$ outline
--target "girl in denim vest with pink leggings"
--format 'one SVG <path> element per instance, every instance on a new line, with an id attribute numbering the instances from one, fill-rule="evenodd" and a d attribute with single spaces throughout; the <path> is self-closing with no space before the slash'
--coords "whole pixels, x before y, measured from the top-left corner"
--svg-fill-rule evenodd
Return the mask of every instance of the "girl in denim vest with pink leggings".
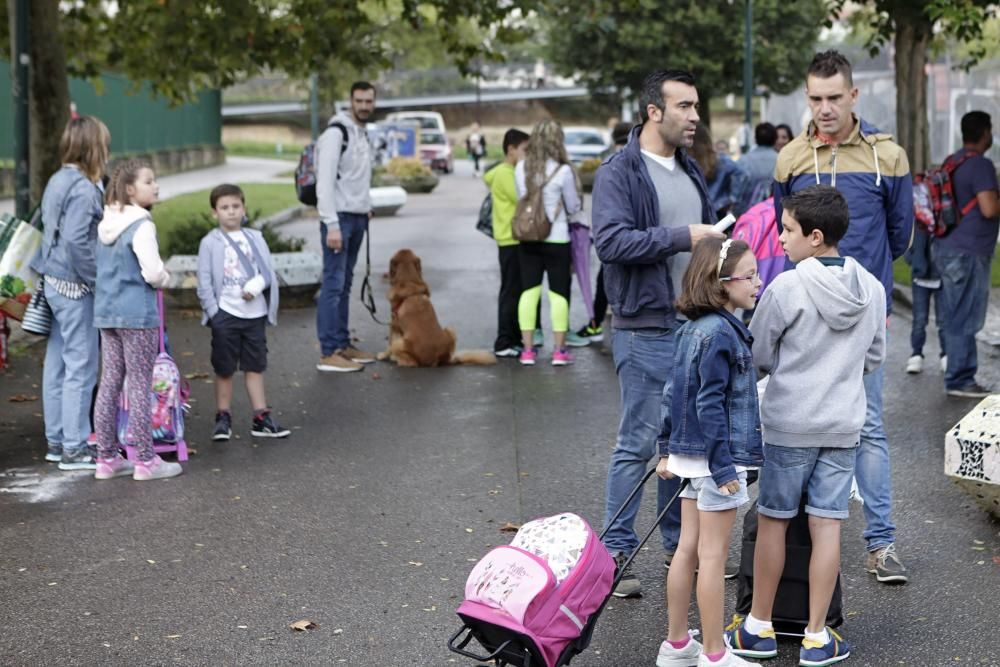
<path id="1" fill-rule="evenodd" d="M 98 452 L 95 478 L 106 479 L 128 475 L 140 481 L 173 477 L 182 473 L 181 464 L 163 461 L 153 450 L 150 394 L 153 368 L 157 356 L 159 316 L 155 289 L 167 286 L 169 276 L 159 256 L 155 227 L 148 209 L 158 200 L 158 188 L 152 168 L 137 160 L 128 160 L 116 168 L 107 190 L 104 217 L 98 227 L 97 272 L 94 322 L 100 330 L 102 347 L 102 373 L 95 411 Z M 118 400 L 127 374 L 130 431 L 137 440 L 138 459 L 134 465 L 118 452 L 116 423 Z"/>

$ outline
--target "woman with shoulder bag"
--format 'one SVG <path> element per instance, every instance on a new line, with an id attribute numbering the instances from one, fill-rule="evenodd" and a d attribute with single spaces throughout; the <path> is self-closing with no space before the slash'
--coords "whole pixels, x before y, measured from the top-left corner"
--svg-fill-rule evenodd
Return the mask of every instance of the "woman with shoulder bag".
<path id="1" fill-rule="evenodd" d="M 41 205 L 44 234 L 41 250 L 31 267 L 44 277 L 44 294 L 53 314 L 43 370 L 43 406 L 47 444 L 46 461 L 59 462 L 60 470 L 96 469 L 95 453 L 86 445 L 90 430 L 90 413 L 98 367 L 98 332 L 94 325 L 94 289 L 96 277 L 97 226 L 103 216 L 103 196 L 99 184 L 109 158 L 110 132 L 101 121 L 89 116 L 80 116 L 69 121 L 60 141 L 61 168 L 49 179 L 44 191 Z"/>
<path id="2" fill-rule="evenodd" d="M 569 221 L 582 211 L 583 203 L 579 178 L 567 156 L 563 131 L 559 122 L 544 119 L 535 126 L 529 140 L 526 159 L 515 167 L 515 180 L 519 199 L 540 194 L 545 216 L 551 225 L 548 235 L 541 241 L 522 239 L 518 248 L 523 290 L 518 303 L 518 317 L 524 345 L 520 358 L 521 365 L 535 365 L 537 354 L 532 346 L 532 338 L 537 322 L 537 312 L 541 297 L 543 276 L 548 275 L 549 298 L 554 344 L 552 366 L 565 366 L 573 361 L 566 348 L 566 339 L 569 326 L 569 305 L 571 282 L 571 255 Z"/>

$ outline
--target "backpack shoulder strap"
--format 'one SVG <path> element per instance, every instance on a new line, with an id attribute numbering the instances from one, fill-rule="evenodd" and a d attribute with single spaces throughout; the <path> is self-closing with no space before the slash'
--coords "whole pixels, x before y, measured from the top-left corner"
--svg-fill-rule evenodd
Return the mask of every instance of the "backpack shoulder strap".
<path id="1" fill-rule="evenodd" d="M 342 136 L 341 153 L 343 154 L 347 148 L 349 140 L 349 133 L 344 123 L 334 120 L 329 123 L 327 127 L 328 129 L 334 127 L 338 128 L 340 131 Z"/>

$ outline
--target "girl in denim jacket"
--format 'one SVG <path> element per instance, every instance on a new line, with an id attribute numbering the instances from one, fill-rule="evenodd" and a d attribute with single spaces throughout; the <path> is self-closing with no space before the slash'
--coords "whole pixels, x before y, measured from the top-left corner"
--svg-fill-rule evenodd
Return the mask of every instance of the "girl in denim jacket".
<path id="1" fill-rule="evenodd" d="M 746 488 L 746 468 L 759 466 L 763 460 L 755 368 L 751 361 L 751 337 L 748 328 L 733 314 L 737 308 L 753 309 L 760 286 L 755 256 L 744 241 L 709 239 L 698 242 L 683 280 L 683 291 L 676 308 L 690 320 L 679 329 L 675 348 L 673 379 L 664 401 L 665 428 L 660 438 L 661 457 L 656 471 L 664 480 L 675 475 L 689 480 L 681 494 L 681 535 L 667 578 L 668 634 L 659 651 L 657 667 L 752 665 L 730 652 L 723 639 L 724 569 L 737 508 L 749 501 Z M 698 605 L 701 617 L 704 647 L 688 635 L 689 607 L 696 569 Z"/>
<path id="2" fill-rule="evenodd" d="M 157 356 L 159 316 L 155 289 L 167 286 L 169 276 L 159 255 L 156 232 L 149 210 L 158 198 L 158 186 L 151 168 L 139 160 L 127 160 L 116 168 L 106 192 L 104 217 L 98 226 L 97 271 L 94 325 L 101 330 L 102 373 L 95 410 L 98 456 L 95 478 L 106 479 L 128 475 L 140 481 L 172 477 L 182 473 L 181 464 L 164 461 L 153 451 L 150 392 L 154 364 Z M 134 465 L 118 453 L 116 420 L 118 401 L 126 375 L 128 376 L 129 426 L 137 441 L 138 459 Z"/>

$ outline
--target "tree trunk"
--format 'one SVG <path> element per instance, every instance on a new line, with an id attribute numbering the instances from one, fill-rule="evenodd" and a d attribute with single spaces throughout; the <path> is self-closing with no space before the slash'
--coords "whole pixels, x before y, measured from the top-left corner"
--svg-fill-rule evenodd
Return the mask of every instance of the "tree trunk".
<path id="1" fill-rule="evenodd" d="M 932 23 L 925 15 L 921 6 L 895 13 L 895 49 L 894 58 L 897 95 L 896 114 L 896 141 L 906 150 L 912 174 L 922 171 L 929 167 L 929 127 L 927 107 L 927 81 L 926 68 L 928 47 L 932 36 Z"/>
<path id="2" fill-rule="evenodd" d="M 59 0 L 32 0 L 30 20 L 31 58 L 29 123 L 30 127 L 30 183 L 33 202 L 38 202 L 49 177 L 60 168 L 59 143 L 69 117 L 70 99 L 65 54 L 59 30 Z"/>

